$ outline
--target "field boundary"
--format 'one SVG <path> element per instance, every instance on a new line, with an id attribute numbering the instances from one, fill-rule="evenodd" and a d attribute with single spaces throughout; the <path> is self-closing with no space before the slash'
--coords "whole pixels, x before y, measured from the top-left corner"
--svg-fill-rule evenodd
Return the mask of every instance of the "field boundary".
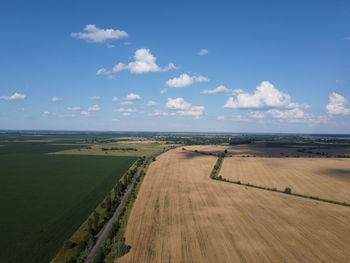
<path id="1" fill-rule="evenodd" d="M 332 204 L 350 207 L 350 204 L 345 202 L 338 201 L 327 199 L 322 198 L 309 195 L 306 195 L 292 192 L 291 188 L 287 187 L 283 190 L 279 190 L 281 189 L 267 187 L 255 185 L 247 183 L 243 183 L 240 181 L 235 181 L 225 178 L 224 178 L 220 175 L 219 174 L 223 162 L 225 157 L 225 154 L 219 154 L 218 157 L 216 164 L 215 164 L 211 173 L 210 176 L 211 179 L 230 183 L 245 186 L 254 188 L 264 190 L 281 193 L 299 197 L 304 198 L 315 200 Z M 196 153 L 202 154 L 204 153 L 197 152 Z"/>

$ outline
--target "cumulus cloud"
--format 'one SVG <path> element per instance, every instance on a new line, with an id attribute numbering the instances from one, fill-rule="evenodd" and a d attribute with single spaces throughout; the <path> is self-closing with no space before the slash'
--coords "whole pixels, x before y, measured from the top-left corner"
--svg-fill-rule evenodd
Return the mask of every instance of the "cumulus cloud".
<path id="1" fill-rule="evenodd" d="M 333 92 L 329 97 L 329 102 L 326 106 L 326 108 L 329 114 L 336 115 L 349 115 L 350 113 L 350 108 L 346 106 L 350 104 L 349 103 L 344 96 L 341 95 L 337 93 Z"/>
<path id="2" fill-rule="evenodd" d="M 72 111 L 79 111 L 82 109 L 79 107 L 67 107 L 67 110 Z"/>
<path id="3" fill-rule="evenodd" d="M 140 100 L 141 98 L 141 96 L 137 94 L 131 93 L 127 95 L 127 96 L 123 99 L 127 101 L 130 100 L 128 101 L 136 100 Z"/>
<path id="4" fill-rule="evenodd" d="M 48 111 L 45 111 L 41 114 L 44 116 L 48 116 L 54 114 Z"/>
<path id="5" fill-rule="evenodd" d="M 208 50 L 206 49 L 201 49 L 198 54 L 198 55 L 202 56 L 208 54 Z"/>
<path id="6" fill-rule="evenodd" d="M 192 106 L 192 104 L 179 97 L 180 98 L 171 99 L 173 98 L 168 98 L 166 104 L 166 108 L 172 110 L 176 110 L 176 115 L 185 116 L 192 116 L 196 118 L 200 118 L 204 113 L 205 108 L 202 106 Z"/>
<path id="7" fill-rule="evenodd" d="M 90 99 L 94 100 L 98 100 L 102 98 L 99 96 L 93 96 L 91 97 L 90 98 Z"/>
<path id="8" fill-rule="evenodd" d="M 57 97 L 53 97 L 52 96 L 51 101 L 56 102 L 64 100 L 62 99 L 64 98 Z"/>
<path id="9" fill-rule="evenodd" d="M 159 66 L 156 62 L 157 58 L 153 55 L 151 53 L 149 49 L 137 49 L 134 55 L 134 61 L 126 64 L 120 62 L 114 66 L 111 70 L 107 70 L 104 68 L 99 69 L 96 73 L 96 75 L 108 75 L 119 72 L 124 70 L 128 70 L 134 74 L 141 74 L 151 72 L 158 72 L 163 71 L 163 72 L 178 68 L 173 63 L 167 64 L 169 65 L 163 68 Z"/>
<path id="10" fill-rule="evenodd" d="M 12 94 L 14 95 L 6 96 L 0 96 L 0 99 L 5 100 L 21 100 L 26 98 L 26 95 L 19 93 L 15 92 L 17 93 Z"/>
<path id="11" fill-rule="evenodd" d="M 100 111 L 101 109 L 102 108 L 98 105 L 92 105 L 94 106 L 90 106 L 88 109 L 88 111 Z"/>
<path id="12" fill-rule="evenodd" d="M 117 102 L 115 101 L 119 101 L 119 98 L 118 97 L 114 97 L 113 96 L 112 101 Z"/>
<path id="13" fill-rule="evenodd" d="M 116 29 L 102 29 L 97 27 L 93 24 L 90 24 L 85 26 L 84 31 L 87 31 L 85 32 L 71 33 L 71 36 L 75 38 L 88 40 L 88 42 L 103 43 L 109 40 L 119 39 L 128 37 L 128 33 L 124 31 Z"/>
<path id="14" fill-rule="evenodd" d="M 82 111 L 80 114 L 86 117 L 91 117 L 92 116 L 91 112 L 87 111 Z"/>
<path id="15" fill-rule="evenodd" d="M 225 108 L 244 109 L 272 108 L 306 108 L 309 106 L 305 104 L 300 104 L 291 102 L 291 98 L 289 95 L 282 92 L 275 88 L 271 83 L 267 81 L 263 81 L 256 89 L 253 95 L 242 91 L 235 95 L 236 98 L 230 97 L 224 106 Z"/>
<path id="16" fill-rule="evenodd" d="M 177 88 L 182 88 L 190 85 L 197 82 L 208 82 L 209 80 L 209 79 L 203 76 L 190 76 L 184 73 L 185 74 L 182 74 L 178 77 L 172 78 L 174 79 L 170 79 L 165 83 L 168 87 Z"/>
<path id="17" fill-rule="evenodd" d="M 223 116 L 217 116 L 216 119 L 219 120 L 225 120 L 225 117 Z"/>
<path id="18" fill-rule="evenodd" d="M 143 105 L 148 106 L 150 107 L 158 105 L 158 103 L 152 100 L 150 100 L 145 104 Z"/>
<path id="19" fill-rule="evenodd" d="M 131 116 L 131 113 L 127 112 L 122 113 L 123 116 Z"/>
<path id="20" fill-rule="evenodd" d="M 173 98 L 168 98 L 166 104 L 166 108 L 174 110 L 185 110 L 190 108 L 191 107 L 191 103 L 186 102 L 184 99 L 179 97 L 180 98 L 171 99 Z"/>

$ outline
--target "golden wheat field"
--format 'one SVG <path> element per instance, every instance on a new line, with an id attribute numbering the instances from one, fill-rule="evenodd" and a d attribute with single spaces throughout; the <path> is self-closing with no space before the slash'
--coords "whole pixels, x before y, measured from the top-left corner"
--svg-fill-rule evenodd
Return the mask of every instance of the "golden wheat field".
<path id="1" fill-rule="evenodd" d="M 210 179 L 209 175 L 217 157 L 183 151 L 179 148 L 162 154 L 150 165 L 131 213 L 126 232 L 126 243 L 132 246 L 129 253 L 116 260 L 116 262 L 147 262 L 151 263 L 162 262 L 186 263 L 191 262 L 306 262 L 347 262 L 350 257 L 350 208 L 258 189 L 251 188 Z"/>
<path id="2" fill-rule="evenodd" d="M 333 200 L 350 203 L 350 159 L 320 158 L 251 158 L 233 157 L 231 158 L 225 158 L 221 170 L 220 175 L 225 178 L 235 181 L 240 181 L 243 183 L 249 183 L 255 185 L 273 188 L 273 187 L 282 190 L 289 186 L 293 192 Z"/>

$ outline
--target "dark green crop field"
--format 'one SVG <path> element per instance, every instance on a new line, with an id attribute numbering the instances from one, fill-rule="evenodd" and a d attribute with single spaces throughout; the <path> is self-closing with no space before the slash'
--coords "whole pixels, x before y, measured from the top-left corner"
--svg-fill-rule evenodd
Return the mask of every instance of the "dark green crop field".
<path id="1" fill-rule="evenodd" d="M 12 263 L 17 262 L 36 263 L 49 262 L 60 248 L 64 240 L 68 239 L 100 202 L 117 181 L 136 159 L 135 157 L 125 157 L 70 155 L 51 155 L 45 153 L 63 149 L 68 149 L 72 146 L 63 146 L 22 142 L 24 143 L 1 143 L 0 158 L 0 207 L 1 211 L 0 220 L 0 262 Z"/>

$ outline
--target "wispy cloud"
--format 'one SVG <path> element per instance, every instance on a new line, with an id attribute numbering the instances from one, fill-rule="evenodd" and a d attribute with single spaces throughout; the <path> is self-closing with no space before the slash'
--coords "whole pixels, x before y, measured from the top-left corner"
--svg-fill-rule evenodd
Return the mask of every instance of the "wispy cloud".
<path id="1" fill-rule="evenodd" d="M 56 102 L 64 100 L 62 99 L 64 98 L 57 97 L 53 97 L 52 96 L 51 101 Z"/>
<path id="2" fill-rule="evenodd" d="M 94 105 L 89 107 L 88 106 L 88 111 L 100 111 L 101 109 L 102 108 L 98 105 Z"/>
<path id="3" fill-rule="evenodd" d="M 71 33 L 71 36 L 75 38 L 88 40 L 88 42 L 103 43 L 109 40 L 119 39 L 128 37 L 128 33 L 122 30 L 114 29 L 102 29 L 97 27 L 93 24 L 90 24 L 85 26 L 84 31 L 86 32 Z"/>
<path id="4" fill-rule="evenodd" d="M 15 92 L 17 93 L 12 94 L 14 95 L 6 96 L 0 96 L 0 99 L 5 100 L 21 100 L 26 98 L 26 95 L 19 93 Z"/>
<path id="5" fill-rule="evenodd" d="M 198 54 L 198 55 L 202 56 L 208 54 L 208 50 L 206 49 L 201 49 Z"/>

